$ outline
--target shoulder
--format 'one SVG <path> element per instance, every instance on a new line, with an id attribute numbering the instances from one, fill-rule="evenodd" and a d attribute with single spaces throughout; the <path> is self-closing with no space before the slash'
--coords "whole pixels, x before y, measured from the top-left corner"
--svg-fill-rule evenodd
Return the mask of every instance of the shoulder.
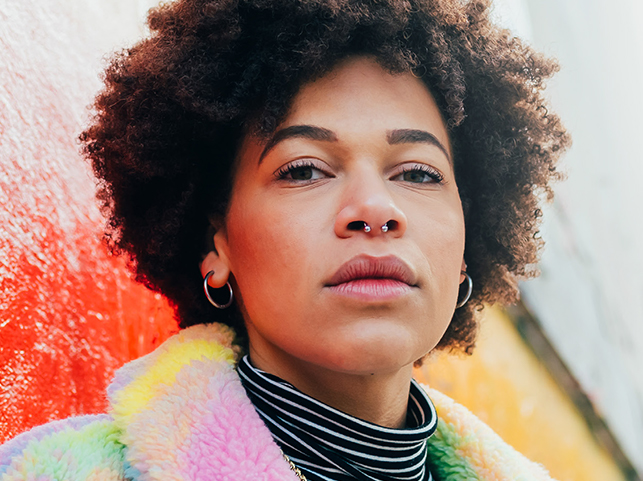
<path id="1" fill-rule="evenodd" d="M 434 404 L 439 418 L 438 427 L 429 441 L 428 452 L 432 472 L 437 479 L 498 480 L 553 481 L 543 467 L 529 460 L 506 443 L 488 426 L 466 408 L 445 395 L 433 389 L 423 386 Z"/>
<path id="2" fill-rule="evenodd" d="M 231 344 L 234 337 L 232 329 L 219 325 L 199 325 L 187 329 L 170 338 L 154 351 L 119 368 L 108 390 L 109 414 L 75 417 L 37 427 L 0 446 L 0 481 L 36 480 L 41 481 L 111 481 L 139 478 L 151 469 L 168 466 L 168 458 L 179 458 L 181 453 L 176 450 L 178 441 L 187 452 L 191 443 L 200 433 L 207 437 L 211 431 L 203 432 L 204 416 L 212 417 L 212 429 L 220 433 L 217 446 L 222 456 L 230 451 L 230 464 L 238 450 L 227 449 L 230 432 L 242 425 L 259 421 L 248 421 L 248 413 L 254 410 L 249 402 L 243 400 L 243 391 L 234 369 L 236 347 Z M 196 434 L 185 438 L 185 428 Z M 230 429 L 224 432 L 224 421 L 229 421 Z M 212 439 L 208 438 L 203 447 L 211 447 Z M 238 406 L 240 413 L 230 413 Z M 276 455 L 281 459 L 276 447 Z"/>
<path id="3" fill-rule="evenodd" d="M 47 481 L 61 480 L 70 481 L 114 481 L 124 479 L 124 447 L 118 440 L 119 432 L 109 415 L 91 415 L 71 418 L 43 425 L 22 434 L 0 446 L 0 480 L 5 481 L 14 481 L 32 479 Z"/>

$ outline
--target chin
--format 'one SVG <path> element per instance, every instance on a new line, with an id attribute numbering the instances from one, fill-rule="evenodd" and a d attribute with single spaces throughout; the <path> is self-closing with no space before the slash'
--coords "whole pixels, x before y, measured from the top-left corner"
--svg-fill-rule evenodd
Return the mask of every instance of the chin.
<path id="1" fill-rule="evenodd" d="M 435 346 L 425 346 L 418 342 L 418 336 L 400 336 L 399 332 L 386 336 L 377 336 L 369 339 L 362 336 L 358 339 L 336 340 L 333 344 L 332 352 L 319 353 L 324 357 L 328 368 L 341 372 L 361 375 L 396 372 L 405 367 L 411 365 L 418 359 L 422 357 Z"/>

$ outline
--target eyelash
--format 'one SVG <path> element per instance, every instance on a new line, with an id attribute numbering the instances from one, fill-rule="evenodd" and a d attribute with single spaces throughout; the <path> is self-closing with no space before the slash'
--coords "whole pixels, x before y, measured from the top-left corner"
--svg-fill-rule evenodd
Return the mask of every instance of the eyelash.
<path id="1" fill-rule="evenodd" d="M 280 180 L 285 179 L 287 175 L 291 174 L 299 169 L 309 167 L 323 172 L 327 175 L 326 173 L 312 162 L 304 159 L 282 166 L 275 174 L 275 177 Z"/>
<path id="2" fill-rule="evenodd" d="M 318 170 L 326 175 L 329 175 L 312 162 L 304 159 L 282 166 L 275 174 L 275 177 L 280 180 L 284 180 L 289 175 L 302 168 L 310 168 Z M 404 167 L 401 172 L 395 175 L 395 178 L 408 172 L 421 172 L 427 174 L 436 184 L 443 184 L 444 180 L 444 176 L 436 169 L 424 164 L 420 164 L 412 167 Z"/>
<path id="3" fill-rule="evenodd" d="M 444 182 L 444 178 L 443 174 L 436 169 L 424 164 L 420 164 L 412 167 L 404 167 L 399 175 L 409 172 L 420 172 L 425 173 L 434 181 L 438 184 L 442 184 Z"/>

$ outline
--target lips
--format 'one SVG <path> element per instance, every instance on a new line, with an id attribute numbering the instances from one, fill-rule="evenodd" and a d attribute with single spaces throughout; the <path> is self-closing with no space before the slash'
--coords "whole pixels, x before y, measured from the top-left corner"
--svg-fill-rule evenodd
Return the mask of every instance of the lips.
<path id="1" fill-rule="evenodd" d="M 364 255 L 360 255 L 343 264 L 326 284 L 334 293 L 344 296 L 352 297 L 367 301 L 390 300 L 402 296 L 410 291 L 412 287 L 416 287 L 416 278 L 410 267 L 403 261 L 396 256 L 375 257 Z"/>

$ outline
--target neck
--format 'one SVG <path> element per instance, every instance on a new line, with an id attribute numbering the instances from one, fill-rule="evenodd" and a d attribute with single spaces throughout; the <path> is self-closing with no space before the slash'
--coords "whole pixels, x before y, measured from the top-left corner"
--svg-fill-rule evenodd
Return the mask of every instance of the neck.
<path id="1" fill-rule="evenodd" d="M 263 356 L 250 344 L 250 358 L 253 365 L 257 368 L 281 378 L 290 383 L 304 393 L 334 408 L 363 420 L 385 427 L 396 428 L 404 428 L 408 404 L 410 383 L 412 375 L 412 364 L 390 372 L 365 373 L 350 373 L 332 370 L 292 357 L 282 351 L 277 355 Z"/>

